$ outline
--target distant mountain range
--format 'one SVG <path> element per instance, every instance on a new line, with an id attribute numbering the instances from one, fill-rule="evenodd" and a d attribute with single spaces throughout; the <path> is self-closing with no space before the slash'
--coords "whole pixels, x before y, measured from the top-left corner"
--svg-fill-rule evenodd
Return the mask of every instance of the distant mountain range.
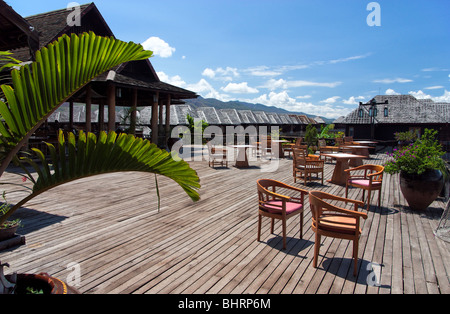
<path id="1" fill-rule="evenodd" d="M 315 116 L 300 112 L 291 112 L 280 108 L 258 104 L 236 101 L 225 102 L 215 99 L 207 99 L 200 97 L 196 99 L 191 99 L 185 100 L 186 104 L 191 106 L 194 109 L 202 107 L 212 107 L 218 109 L 225 109 L 246 110 L 259 111 L 275 113 L 280 114 L 288 114 L 305 115 L 314 119 L 317 116 Z M 334 120 L 323 117 L 321 117 L 327 124 L 331 124 Z"/>

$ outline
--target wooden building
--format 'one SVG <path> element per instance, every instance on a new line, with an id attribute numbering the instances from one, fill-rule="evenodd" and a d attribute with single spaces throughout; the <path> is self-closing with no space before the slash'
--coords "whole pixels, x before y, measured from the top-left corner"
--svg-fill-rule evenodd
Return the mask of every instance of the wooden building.
<path id="1" fill-rule="evenodd" d="M 438 130 L 439 134 L 439 139 L 447 148 L 450 143 L 450 103 L 437 103 L 428 99 L 417 99 L 410 95 L 381 95 L 376 97 L 367 104 L 361 105 L 347 116 L 339 118 L 334 122 L 337 128 L 345 129 L 346 135 L 353 136 L 358 139 L 370 139 L 372 127 L 374 134 L 374 139 L 382 141 L 394 141 L 394 133 L 412 130 L 421 135 L 426 128 Z M 370 103 L 377 103 L 371 107 Z"/>
<path id="2" fill-rule="evenodd" d="M 148 122 L 152 130 L 151 138 L 152 142 L 165 146 L 170 135 L 170 123 L 165 123 L 170 120 L 171 105 L 183 103 L 182 99 L 190 99 L 198 97 L 195 93 L 160 81 L 150 61 L 145 60 L 126 63 L 119 66 L 96 78 L 69 101 L 70 105 L 70 115 L 69 128 L 74 129 L 73 112 L 73 106 L 75 102 L 84 103 L 86 107 L 85 113 L 86 117 L 84 125 L 78 126 L 87 131 L 97 132 L 101 130 L 116 130 L 119 121 L 116 121 L 116 108 L 121 106 L 130 108 L 145 107 L 152 107 L 151 121 Z M 97 35 L 102 36 L 115 37 L 108 25 L 94 3 L 79 6 L 75 11 L 64 9 L 36 15 L 24 18 L 34 31 L 33 35 L 38 33 L 39 48 L 46 46 L 64 34 L 80 33 L 92 31 Z M 19 46 L 20 48 L 13 51 L 16 58 L 22 61 L 33 61 L 33 55 L 29 47 Z M 98 121 L 92 121 L 92 104 L 96 104 L 100 107 Z M 135 110 L 133 110 L 132 119 L 135 120 Z M 77 21 L 71 20 L 75 13 Z M 47 121 L 51 123 L 56 121 Z"/>
<path id="3" fill-rule="evenodd" d="M 39 48 L 39 36 L 35 28 L 16 12 L 14 11 L 12 7 L 7 4 L 2 0 L 0 0 L 0 51 L 6 51 L 21 48 L 26 48 L 30 49 L 29 54 L 33 55 L 35 51 Z"/>

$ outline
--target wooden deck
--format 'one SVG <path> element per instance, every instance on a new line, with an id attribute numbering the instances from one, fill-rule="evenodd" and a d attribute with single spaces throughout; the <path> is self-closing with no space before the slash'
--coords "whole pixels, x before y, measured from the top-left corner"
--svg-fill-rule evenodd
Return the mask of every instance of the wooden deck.
<path id="1" fill-rule="evenodd" d="M 206 162 L 191 162 L 202 180 L 201 201 L 193 203 L 175 183 L 165 178 L 158 178 L 162 197 L 161 212 L 157 212 L 157 201 L 154 176 L 137 173 L 124 173 L 105 175 L 82 180 L 60 187 L 33 200 L 16 214 L 23 219 L 24 226 L 19 232 L 26 236 L 26 245 L 0 253 L 0 260 L 11 265 L 9 272 L 46 272 L 70 283 L 78 271 L 81 276 L 78 289 L 83 293 L 92 294 L 108 293 L 115 294 L 315 294 L 319 293 L 348 294 L 378 294 L 450 293 L 450 244 L 435 237 L 434 232 L 445 206 L 442 197 L 434 202 L 427 211 L 419 213 L 410 211 L 398 188 L 398 177 L 385 175 L 381 209 L 371 205 L 368 219 L 364 221 L 359 253 L 359 275 L 353 278 L 352 247 L 349 241 L 323 237 L 318 269 L 312 267 L 314 242 L 309 205 L 306 209 L 303 241 L 299 239 L 298 219 L 289 220 L 287 250 L 282 250 L 281 224 L 276 224 L 275 234 L 270 234 L 270 220 L 263 220 L 262 242 L 257 242 L 257 208 L 256 179 L 269 178 L 293 184 L 291 158 L 280 160 L 278 171 L 264 173 L 255 161 L 250 169 L 225 168 L 211 169 Z M 318 183 L 311 183 L 306 189 L 318 189 L 344 197 L 346 188 L 325 182 L 324 187 Z M 9 202 L 15 202 L 25 193 L 22 186 L 4 185 Z M 6 172 L 1 181 L 22 184 L 21 177 Z M 334 164 L 326 163 L 325 179 L 330 179 Z M 385 155 L 372 155 L 371 163 L 382 163 Z M 350 198 L 360 199 L 362 191 L 352 188 Z"/>

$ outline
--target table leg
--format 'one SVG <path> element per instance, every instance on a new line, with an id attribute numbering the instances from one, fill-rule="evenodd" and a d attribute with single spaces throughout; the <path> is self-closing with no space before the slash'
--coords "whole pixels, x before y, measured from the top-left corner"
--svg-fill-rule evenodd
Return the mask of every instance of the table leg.
<path id="1" fill-rule="evenodd" d="M 247 148 L 239 148 L 236 162 L 235 167 L 238 168 L 248 168 L 249 166 L 249 164 L 247 154 Z"/>
<path id="2" fill-rule="evenodd" d="M 328 180 L 328 182 L 339 185 L 345 185 L 347 181 L 348 175 L 345 171 L 345 170 L 349 169 L 349 163 L 348 159 L 337 159 L 336 161 L 336 165 L 331 180 Z"/>

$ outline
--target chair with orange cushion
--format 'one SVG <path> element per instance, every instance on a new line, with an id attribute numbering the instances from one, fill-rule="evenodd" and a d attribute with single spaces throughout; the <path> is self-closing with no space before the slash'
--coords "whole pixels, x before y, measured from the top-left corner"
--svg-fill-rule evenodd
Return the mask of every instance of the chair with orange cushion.
<path id="1" fill-rule="evenodd" d="M 362 232 L 360 225 L 360 218 L 367 219 L 367 214 L 358 212 L 358 206 L 363 204 L 362 202 L 332 195 L 324 192 L 316 191 L 310 191 L 309 196 L 310 205 L 312 216 L 312 229 L 315 233 L 315 245 L 313 266 L 317 268 L 318 257 L 321 244 L 321 236 L 327 236 L 336 238 L 345 239 L 353 241 L 354 277 L 357 273 L 359 239 Z M 347 203 L 349 202 L 354 204 L 354 210 L 345 209 L 331 204 L 325 200 L 338 201 Z"/>
<path id="2" fill-rule="evenodd" d="M 305 190 L 290 186 L 284 183 L 278 181 L 267 179 L 262 179 L 257 181 L 257 187 L 259 202 L 259 210 L 258 233 L 257 241 L 260 241 L 261 231 L 262 217 L 267 217 L 271 218 L 271 233 L 274 233 L 274 225 L 275 219 L 282 220 L 283 244 L 283 249 L 286 249 L 286 226 L 287 220 L 297 215 L 300 215 L 300 238 L 302 239 L 303 234 L 304 200 L 304 196 L 309 193 Z M 279 193 L 281 189 L 282 192 L 287 191 L 290 195 L 294 192 L 297 196 L 287 196 Z"/>
<path id="3" fill-rule="evenodd" d="M 348 196 L 348 190 L 350 186 L 363 189 L 362 200 L 364 202 L 365 193 L 366 189 L 368 191 L 367 210 L 370 208 L 370 204 L 372 191 L 378 191 L 378 207 L 382 206 L 381 205 L 381 194 L 383 175 L 384 171 L 384 167 L 380 165 L 374 165 L 369 164 L 345 170 L 349 174 L 346 185 L 346 199 Z"/>
<path id="4" fill-rule="evenodd" d="M 311 174 L 315 174 L 317 180 L 321 180 L 322 186 L 324 182 L 324 160 L 319 160 L 319 156 L 308 155 L 305 149 L 293 148 L 293 171 L 294 181 L 296 184 L 297 178 L 304 179 L 304 185 L 307 185 L 308 180 L 312 180 Z M 322 176 L 319 179 L 319 174 Z"/>
<path id="5" fill-rule="evenodd" d="M 228 167 L 228 153 L 226 149 L 227 148 L 217 148 L 212 145 L 210 141 L 207 144 L 209 159 L 209 167 L 210 167 L 214 168 L 216 164 L 218 164 L 222 166 Z"/>

